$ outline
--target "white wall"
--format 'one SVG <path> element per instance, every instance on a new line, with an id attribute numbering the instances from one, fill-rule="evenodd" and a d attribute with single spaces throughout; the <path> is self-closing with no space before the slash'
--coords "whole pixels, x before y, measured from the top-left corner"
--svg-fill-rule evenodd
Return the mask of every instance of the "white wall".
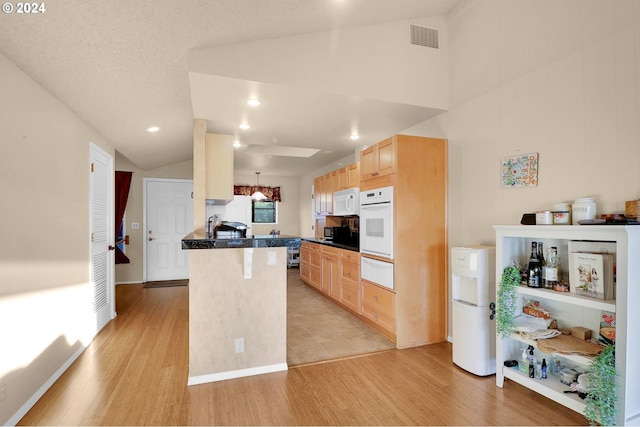
<path id="1" fill-rule="evenodd" d="M 189 53 L 189 71 L 230 77 L 253 81 L 277 83 L 298 87 L 311 88 L 318 91 L 441 109 L 446 109 L 449 101 L 448 39 L 444 17 L 428 18 L 304 34 L 287 37 L 192 49 Z M 410 41 L 410 24 L 439 30 L 439 49 L 413 45 Z M 258 67 L 250 66 L 237 58 L 251 58 Z"/>
<path id="2" fill-rule="evenodd" d="M 0 181 L 0 192 L 3 198 L 0 227 L 3 243 L 0 247 L 0 384 L 4 390 L 4 398 L 0 405 L 0 424 L 17 422 L 59 370 L 88 344 L 95 333 L 95 322 L 86 295 L 90 295 L 89 206 L 89 149 L 91 140 L 113 156 L 115 150 L 104 138 L 14 65 L 0 53 Z"/>
<path id="3" fill-rule="evenodd" d="M 448 115 L 448 128 L 450 173 L 449 210 L 449 245 L 496 242 L 492 224 L 519 224 L 522 213 L 551 208 L 554 203 L 587 196 L 595 198 L 600 213 L 624 212 L 626 201 L 640 197 L 639 87 L 640 79 L 640 2 L 629 0 L 478 0 L 451 21 L 449 27 L 451 63 L 451 105 Z M 502 189 L 500 185 L 500 162 L 502 157 L 529 152 L 539 152 L 539 184 L 536 188 Z"/>
<path id="4" fill-rule="evenodd" d="M 451 102 L 450 111 L 401 133 L 448 138 L 449 142 L 449 176 L 448 215 L 449 245 L 495 244 L 494 224 L 518 224 L 523 213 L 550 208 L 555 203 L 587 196 L 596 198 L 599 213 L 624 213 L 625 201 L 639 199 L 640 192 L 640 2 L 631 0 L 477 0 L 449 22 Z M 530 152 L 539 152 L 539 185 L 533 188 L 502 189 L 500 185 L 500 162 L 503 157 Z"/>
<path id="5" fill-rule="evenodd" d="M 126 233 L 130 238 L 130 244 L 126 246 L 126 254 L 130 260 L 130 264 L 116 264 L 115 269 L 115 284 L 128 283 L 143 283 L 143 270 L 144 222 L 143 206 L 144 202 L 144 178 L 187 179 L 193 180 L 193 161 L 191 160 L 148 170 L 141 169 L 120 153 L 116 151 L 115 162 L 115 170 L 133 172 L 126 210 Z M 141 228 L 135 229 L 131 228 L 134 222 L 139 224 Z"/>

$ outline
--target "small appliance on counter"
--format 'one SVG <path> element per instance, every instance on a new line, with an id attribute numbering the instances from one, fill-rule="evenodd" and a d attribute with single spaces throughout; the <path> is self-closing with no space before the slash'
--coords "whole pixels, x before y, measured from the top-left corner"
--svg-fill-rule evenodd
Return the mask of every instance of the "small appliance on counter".
<path id="1" fill-rule="evenodd" d="M 247 229 L 250 228 L 245 224 L 238 222 L 231 222 L 223 221 L 220 224 L 215 226 L 212 233 L 212 238 L 217 239 L 223 239 L 246 238 Z"/>
<path id="2" fill-rule="evenodd" d="M 343 243 L 350 240 L 350 231 L 349 227 L 324 227 L 324 239 L 327 240 L 332 241 L 335 243 Z"/>

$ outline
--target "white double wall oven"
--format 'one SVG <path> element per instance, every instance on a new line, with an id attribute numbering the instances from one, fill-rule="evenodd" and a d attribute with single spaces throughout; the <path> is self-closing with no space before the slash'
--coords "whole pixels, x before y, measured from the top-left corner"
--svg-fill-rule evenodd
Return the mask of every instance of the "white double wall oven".
<path id="1" fill-rule="evenodd" d="M 394 254 L 394 205 L 393 201 L 394 190 L 391 186 L 360 192 L 360 251 L 363 256 L 361 260 L 361 278 L 389 289 L 394 289 L 394 265 L 392 261 Z M 374 256 L 381 259 L 374 259 L 366 255 Z"/>

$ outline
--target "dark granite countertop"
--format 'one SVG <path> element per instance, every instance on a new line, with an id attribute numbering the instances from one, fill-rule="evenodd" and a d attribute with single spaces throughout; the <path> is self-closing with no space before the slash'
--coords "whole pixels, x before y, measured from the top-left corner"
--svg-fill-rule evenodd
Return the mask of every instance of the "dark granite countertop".
<path id="1" fill-rule="evenodd" d="M 323 239 L 315 238 L 303 238 L 300 240 L 314 243 L 321 244 L 338 248 L 343 249 L 359 252 L 359 247 L 355 245 L 349 245 L 345 244 L 335 243 L 332 241 Z"/>
<path id="2" fill-rule="evenodd" d="M 196 237 L 193 232 L 182 238 L 182 249 L 214 249 L 237 248 L 291 247 L 296 248 L 300 247 L 301 237 L 287 236 L 257 235 L 246 238 L 220 239 L 213 239 Z"/>

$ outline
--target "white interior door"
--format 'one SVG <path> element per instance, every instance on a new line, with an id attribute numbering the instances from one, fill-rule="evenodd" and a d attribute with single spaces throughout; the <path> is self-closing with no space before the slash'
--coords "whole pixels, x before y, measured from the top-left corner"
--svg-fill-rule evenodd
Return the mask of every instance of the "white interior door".
<path id="1" fill-rule="evenodd" d="M 146 218 L 145 223 L 146 281 L 187 279 L 189 275 L 188 252 L 181 249 L 181 241 L 189 232 L 193 231 L 193 180 L 165 180 L 145 179 Z"/>
<path id="2" fill-rule="evenodd" d="M 115 316 L 114 285 L 113 277 L 114 261 L 113 249 L 114 245 L 114 181 L 113 158 L 107 153 L 92 142 L 90 148 L 90 248 L 91 266 L 92 308 L 96 318 L 96 334 L 110 320 Z"/>

